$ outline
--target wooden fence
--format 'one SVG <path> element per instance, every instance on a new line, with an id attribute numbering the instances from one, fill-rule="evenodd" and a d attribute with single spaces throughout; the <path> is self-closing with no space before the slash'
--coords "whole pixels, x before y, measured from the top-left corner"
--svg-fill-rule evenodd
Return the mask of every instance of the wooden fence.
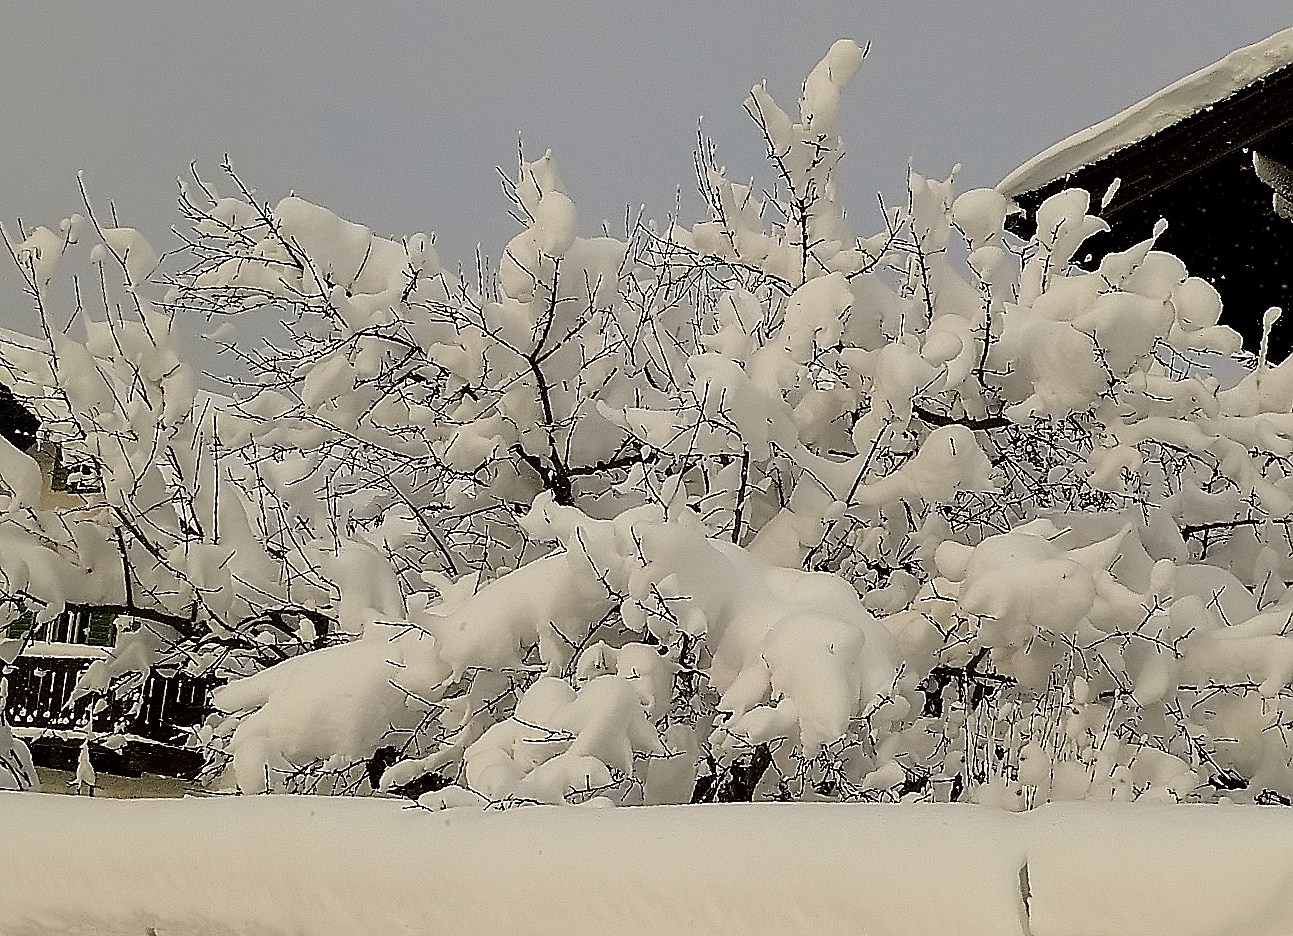
<path id="1" fill-rule="evenodd" d="M 109 698 L 105 707 L 93 716 L 94 733 L 131 735 L 164 745 L 182 744 L 190 729 L 201 724 L 208 711 L 213 681 L 181 673 L 165 676 L 153 670 L 148 676 L 138 696 L 125 699 Z M 92 699 L 86 696 L 70 703 L 75 685 L 96 656 L 55 656 L 23 655 L 7 671 L 9 686 L 5 716 L 9 725 L 16 729 L 38 729 L 60 732 L 83 731 L 90 717 Z"/>

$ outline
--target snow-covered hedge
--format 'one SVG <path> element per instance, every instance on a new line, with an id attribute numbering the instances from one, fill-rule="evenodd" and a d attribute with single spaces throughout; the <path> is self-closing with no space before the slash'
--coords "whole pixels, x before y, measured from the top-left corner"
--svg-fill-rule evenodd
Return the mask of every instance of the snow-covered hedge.
<path id="1" fill-rule="evenodd" d="M 76 423 L 70 436 L 103 466 L 104 502 L 73 511 L 45 505 L 24 455 L 5 449 L 0 475 L 14 493 L 0 563 L 14 607 L 116 606 L 141 623 L 83 683 L 84 692 L 128 691 L 146 666 L 183 666 L 233 677 L 195 741 L 210 752 L 210 782 L 248 792 L 401 790 L 428 805 L 585 801 L 656 803 L 747 799 L 970 800 L 1021 808 L 1059 799 L 1288 800 L 1293 794 L 1287 727 L 1292 689 L 1293 366 L 1261 360 L 1232 386 L 1193 364 L 1200 353 L 1238 353 L 1216 291 L 1146 239 L 1134 249 L 1087 262 L 1082 244 L 1105 226 L 1080 190 L 1043 204 L 1031 243 L 1005 235 L 1006 198 L 910 173 L 908 203 L 888 209 L 878 235 L 855 237 L 840 206 L 839 98 L 863 60 L 858 46 L 842 40 L 809 75 L 796 118 L 756 86 L 745 104 L 768 145 L 771 189 L 731 181 L 704 140 L 696 164 L 710 216 L 696 224 L 633 222 L 624 237 L 584 237 L 551 155 L 521 164 L 509 190 L 522 226 L 493 269 L 449 270 L 424 234 L 390 240 L 295 197 L 265 205 L 230 173 L 231 195 L 195 179 L 180 200 L 192 230 L 184 267 L 161 276 L 138 235 L 79 218 L 10 242 L 49 323 L 55 261 L 94 232 L 107 303 L 82 344 L 50 326 L 51 356 L 8 361 L 29 384 L 56 387 Z M 199 396 L 168 335 L 174 315 L 224 316 L 235 340 L 244 321 L 287 323 L 268 344 L 234 344 L 252 377 L 226 403 Z"/>

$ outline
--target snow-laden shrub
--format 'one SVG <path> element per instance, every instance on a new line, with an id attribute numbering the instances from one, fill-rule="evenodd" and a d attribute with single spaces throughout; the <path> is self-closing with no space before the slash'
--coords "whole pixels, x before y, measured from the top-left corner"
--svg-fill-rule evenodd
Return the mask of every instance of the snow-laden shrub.
<path id="1" fill-rule="evenodd" d="M 157 288 L 159 258 L 136 230 L 108 226 L 85 199 L 86 215 L 74 215 L 57 227 L 2 234 L 40 316 L 44 334 L 34 339 L 6 333 L 0 340 L 1 379 L 43 418 L 41 448 L 23 451 L 0 437 L 0 702 L 7 696 L 9 667 L 60 613 L 94 611 L 120 615 L 114 654 L 91 665 L 72 695 L 72 704 L 89 695 L 89 709 L 102 714 L 109 694 L 138 697 L 150 668 L 230 675 L 251 672 L 314 645 L 313 624 L 331 617 L 315 609 L 329 602 L 328 583 L 309 576 L 309 561 L 266 540 L 264 521 L 236 481 L 251 469 L 221 449 L 223 400 L 198 390 L 195 371 L 179 359 L 168 300 Z M 0 783 L 26 788 L 36 781 L 25 747 L 10 736 L 0 703 Z M 102 304 L 97 317 L 83 305 L 82 282 L 96 280 Z M 63 264 L 88 264 L 64 291 L 55 280 Z M 51 441 L 61 449 L 61 457 L 41 463 Z M 68 468 L 75 468 L 78 484 L 67 483 Z M 75 303 L 72 312 L 59 307 L 68 297 Z M 115 746 L 120 737 L 98 739 Z"/>
<path id="2" fill-rule="evenodd" d="M 1232 387 L 1188 363 L 1198 352 L 1238 352 L 1215 290 L 1153 242 L 1078 266 L 1085 239 L 1104 228 L 1083 191 L 1062 192 L 1039 209 L 1037 237 L 1024 245 L 1005 234 L 1006 199 L 910 173 L 908 203 L 887 210 L 880 234 L 856 238 L 839 204 L 838 99 L 863 58 L 856 44 L 839 42 L 807 78 L 797 119 L 756 86 L 745 105 L 765 137 L 776 184 L 769 192 L 730 180 L 705 142 L 696 165 L 710 216 L 694 225 L 636 223 L 624 238 L 584 238 L 550 153 L 520 166 L 510 191 L 522 226 L 492 270 L 449 271 L 425 235 L 390 240 L 293 196 L 272 206 L 201 183 L 184 190 L 191 262 L 151 313 L 282 318 L 289 331 L 269 345 L 242 349 L 253 382 L 220 410 L 202 453 L 188 440 L 151 500 L 123 495 L 86 521 L 96 530 L 55 550 L 75 573 L 115 582 L 85 543 L 144 549 L 151 541 L 127 511 L 171 505 L 171 543 L 127 602 L 191 619 L 122 673 L 186 654 L 186 665 L 257 673 L 223 688 L 199 740 L 212 752 L 213 781 L 246 790 L 399 790 L 430 805 L 603 800 L 625 803 L 750 799 L 969 799 L 1021 807 L 1064 798 L 1285 799 L 1293 797 L 1293 766 L 1284 736 L 1293 689 L 1292 511 L 1293 365 L 1264 361 Z M 212 474 L 208 498 L 167 499 L 191 459 Z M 8 551 L 0 559 L 15 597 L 48 599 L 37 574 L 20 578 Z M 29 531 L 31 509 L 9 512 L 4 529 Z M 85 436 L 121 432 L 86 415 Z M 81 360 L 121 357 L 103 342 Z M 135 424 L 103 401 L 91 412 Z"/>

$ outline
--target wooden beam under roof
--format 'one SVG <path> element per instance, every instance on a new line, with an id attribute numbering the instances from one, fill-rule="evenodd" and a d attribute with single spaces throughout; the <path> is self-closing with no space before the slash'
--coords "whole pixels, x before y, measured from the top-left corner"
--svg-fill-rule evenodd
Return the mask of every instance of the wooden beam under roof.
<path id="1" fill-rule="evenodd" d="M 1116 179 L 1120 181 L 1116 195 L 1100 215 L 1112 223 L 1136 204 L 1195 173 L 1205 170 L 1235 153 L 1256 148 L 1287 165 L 1293 165 L 1293 66 L 1288 66 L 1256 81 L 1224 100 L 1180 120 L 1157 133 L 1126 146 L 1101 159 L 1023 193 L 1011 194 L 1025 213 L 1012 216 L 1010 229 L 1024 238 L 1033 235 L 1035 211 L 1046 198 L 1064 189 L 1077 187 L 1090 191 L 1095 205 Z"/>

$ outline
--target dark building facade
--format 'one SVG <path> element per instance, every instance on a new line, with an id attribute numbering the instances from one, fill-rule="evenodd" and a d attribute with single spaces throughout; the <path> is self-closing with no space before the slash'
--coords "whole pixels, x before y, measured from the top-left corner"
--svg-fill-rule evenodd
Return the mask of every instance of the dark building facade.
<path id="1" fill-rule="evenodd" d="M 1127 248 L 1149 237 L 1160 218 L 1169 224 L 1156 246 L 1182 258 L 1191 274 L 1209 280 L 1223 297 L 1222 322 L 1244 335 L 1245 348 L 1256 351 L 1261 338 L 1263 313 L 1271 306 L 1281 306 L 1286 313 L 1272 331 L 1270 357 L 1276 363 L 1293 351 L 1293 170 L 1293 65 L 1284 65 L 1150 134 L 1125 143 L 1112 152 L 1041 182 L 1034 173 L 1022 189 L 1008 180 L 1000 187 L 1024 211 L 1011 220 L 1012 229 L 1023 237 L 1033 234 L 1036 208 L 1048 197 L 1066 188 L 1083 188 L 1092 194 L 1093 210 L 1117 179 L 1116 192 L 1099 213 L 1113 230 L 1092 238 L 1082 250 L 1097 260 L 1106 253 Z"/>

